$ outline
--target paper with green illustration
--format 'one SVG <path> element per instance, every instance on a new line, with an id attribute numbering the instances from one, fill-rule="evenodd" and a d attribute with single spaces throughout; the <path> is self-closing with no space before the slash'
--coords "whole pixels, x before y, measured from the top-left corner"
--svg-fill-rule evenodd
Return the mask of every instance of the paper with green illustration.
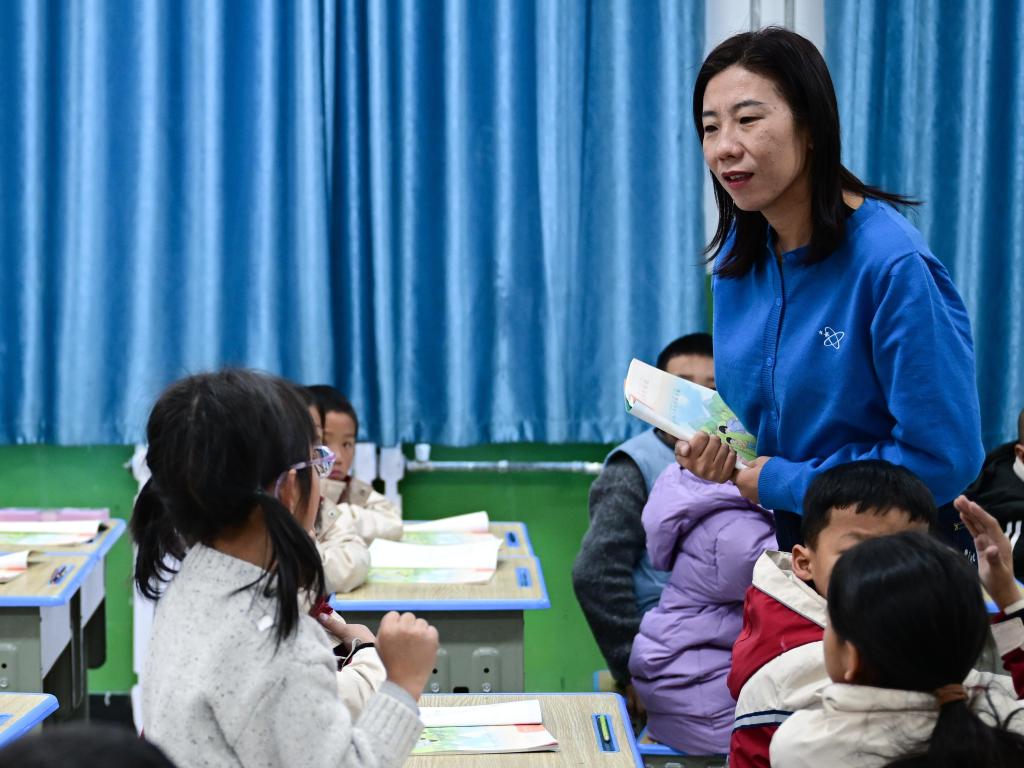
<path id="1" fill-rule="evenodd" d="M 495 754 L 558 750 L 558 742 L 543 726 L 540 702 L 534 699 L 493 704 L 446 707 L 420 707 L 421 719 L 425 727 L 412 755 L 463 754 Z"/>
<path id="2" fill-rule="evenodd" d="M 744 461 L 751 461 L 756 458 L 756 438 L 742 424 L 716 391 L 681 378 L 636 359 L 632 359 L 624 385 L 626 410 L 632 415 L 681 440 L 690 440 L 698 430 L 717 436 L 728 444 L 738 455 L 737 467 L 745 466 Z"/>
<path id="3" fill-rule="evenodd" d="M 64 546 L 88 543 L 97 536 L 101 524 L 99 520 L 73 520 L 71 521 L 0 521 L 0 546 L 14 546 L 37 550 L 46 547 Z"/>

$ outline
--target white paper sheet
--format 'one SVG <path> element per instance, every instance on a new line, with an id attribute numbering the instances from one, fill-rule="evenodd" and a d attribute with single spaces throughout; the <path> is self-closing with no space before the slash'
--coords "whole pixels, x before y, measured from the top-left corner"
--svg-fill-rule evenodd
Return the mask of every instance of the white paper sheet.
<path id="1" fill-rule="evenodd" d="M 489 517 L 486 510 L 428 521 L 406 521 L 404 525 L 405 531 L 446 531 L 469 532 L 487 532 L 489 528 Z"/>
<path id="2" fill-rule="evenodd" d="M 497 566 L 497 553 L 503 541 L 497 537 L 489 536 L 470 543 L 447 545 L 427 545 L 396 542 L 378 538 L 374 540 L 369 549 L 371 561 L 371 568 L 387 568 L 472 569 L 495 570 Z"/>
<path id="3" fill-rule="evenodd" d="M 470 706 L 436 707 L 420 707 L 420 717 L 425 727 L 464 726 L 485 726 L 542 724 L 541 706 L 537 699 L 494 704 Z"/>

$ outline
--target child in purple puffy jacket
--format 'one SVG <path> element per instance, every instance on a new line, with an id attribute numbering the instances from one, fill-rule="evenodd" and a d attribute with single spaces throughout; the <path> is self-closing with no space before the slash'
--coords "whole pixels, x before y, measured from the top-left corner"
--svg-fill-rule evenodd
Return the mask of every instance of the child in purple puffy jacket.
<path id="1" fill-rule="evenodd" d="M 743 498 L 734 485 L 708 482 L 673 464 L 658 477 L 641 516 L 647 537 L 647 550 L 654 567 L 671 573 L 658 605 L 644 616 L 630 656 L 629 668 L 637 694 L 647 709 L 650 736 L 688 754 L 727 754 L 733 724 L 735 703 L 725 683 L 731 664 L 731 649 L 742 627 L 743 599 L 752 579 L 753 565 L 764 550 L 777 547 L 771 513 Z"/>

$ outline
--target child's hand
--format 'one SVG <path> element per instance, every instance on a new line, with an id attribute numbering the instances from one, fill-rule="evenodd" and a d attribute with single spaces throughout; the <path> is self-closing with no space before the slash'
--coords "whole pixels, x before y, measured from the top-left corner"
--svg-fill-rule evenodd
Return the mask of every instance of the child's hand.
<path id="1" fill-rule="evenodd" d="M 736 453 L 716 436 L 711 436 L 698 430 L 689 441 L 681 440 L 676 443 L 674 452 L 678 464 L 700 478 L 713 482 L 723 483 L 733 478 L 736 461 Z"/>
<path id="2" fill-rule="evenodd" d="M 353 639 L 358 639 L 361 644 L 370 643 L 376 644 L 376 639 L 374 635 L 366 626 L 359 624 L 348 624 L 336 613 L 322 614 L 318 617 L 320 622 L 328 632 L 344 644 L 346 648 L 350 648 Z"/>
<path id="3" fill-rule="evenodd" d="M 1021 599 L 1022 595 L 1015 581 L 1013 569 L 1012 547 L 1009 540 L 997 520 L 980 506 L 961 495 L 954 502 L 955 508 L 959 511 L 961 519 L 973 537 L 979 560 L 979 575 L 983 585 L 998 607 L 1002 610 Z"/>
<path id="4" fill-rule="evenodd" d="M 407 612 L 400 615 L 392 610 L 382 618 L 377 635 L 377 650 L 387 672 L 387 678 L 407 691 L 415 699 L 419 698 L 430 675 L 435 662 L 439 644 L 437 629 L 429 624 L 425 620 Z"/>

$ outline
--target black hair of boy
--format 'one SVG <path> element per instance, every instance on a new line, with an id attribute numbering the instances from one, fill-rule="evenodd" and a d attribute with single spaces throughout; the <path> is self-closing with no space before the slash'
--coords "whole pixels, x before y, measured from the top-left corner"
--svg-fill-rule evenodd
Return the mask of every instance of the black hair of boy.
<path id="1" fill-rule="evenodd" d="M 859 684 L 930 693 L 945 685 L 961 683 L 972 669 L 991 631 L 976 568 L 960 554 L 924 533 L 908 531 L 863 541 L 840 556 L 831 575 L 827 597 L 829 621 L 839 639 L 850 642 L 859 652 L 864 678 Z M 920 745 L 916 755 L 894 762 L 891 766 L 1019 766 L 1024 764 L 1024 736 L 985 724 L 963 700 L 943 704 L 928 745 Z"/>
<path id="2" fill-rule="evenodd" d="M 99 766 L 116 766 L 120 768 L 174 768 L 173 764 L 154 744 L 138 737 L 130 728 L 92 723 L 73 724 L 47 727 L 44 731 L 23 737 L 0 751 L 0 768 L 95 768 Z"/>
<path id="3" fill-rule="evenodd" d="M 321 559 L 313 541 L 293 515 L 268 489 L 292 466 L 308 460 L 316 437 L 311 416 L 296 386 L 280 378 L 239 368 L 185 377 L 165 390 L 153 408 L 147 426 L 147 462 L 153 474 L 136 499 L 130 526 L 137 548 L 135 583 L 142 594 L 156 601 L 172 575 L 163 563 L 167 555 L 181 561 L 190 545 L 215 539 L 220 533 L 242 526 L 257 509 L 262 512 L 270 543 L 273 573 L 265 572 L 261 578 L 267 594 L 276 597 L 275 635 L 278 643 L 292 634 L 299 621 L 298 591 L 303 589 L 320 596 L 325 590 Z M 297 471 L 300 503 L 306 503 L 311 492 L 313 468 L 306 467 Z"/>
<path id="4" fill-rule="evenodd" d="M 682 336 L 669 343 L 660 353 L 657 358 L 656 367 L 662 370 L 667 370 L 668 362 L 677 356 L 690 355 L 713 358 L 713 343 L 711 334 L 700 332 Z"/>
<path id="5" fill-rule="evenodd" d="M 801 528 L 802 537 L 806 545 L 813 548 L 821 531 L 829 525 L 831 510 L 853 507 L 856 514 L 871 513 L 881 515 L 895 509 L 906 511 L 911 522 L 925 522 L 933 528 L 937 521 L 937 511 L 933 496 L 925 484 L 913 472 L 884 460 L 862 460 L 839 465 L 823 472 L 812 481 L 804 498 Z"/>
<path id="6" fill-rule="evenodd" d="M 326 424 L 326 414 L 334 412 L 338 412 L 348 415 L 352 420 L 357 432 L 359 421 L 355 410 L 350 401 L 339 391 L 335 387 L 324 384 L 306 386 L 315 399 L 316 406 L 320 414 L 322 423 Z"/>

